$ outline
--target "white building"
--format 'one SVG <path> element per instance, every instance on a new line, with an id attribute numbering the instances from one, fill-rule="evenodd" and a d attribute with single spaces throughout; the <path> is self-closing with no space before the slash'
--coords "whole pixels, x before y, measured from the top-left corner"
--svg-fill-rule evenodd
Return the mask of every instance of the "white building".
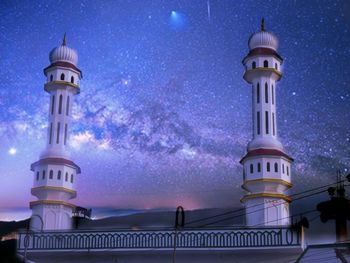
<path id="1" fill-rule="evenodd" d="M 281 77 L 282 58 L 277 53 L 277 39 L 272 33 L 265 31 L 263 24 L 261 31 L 253 34 L 249 40 L 249 54 L 242 60 L 246 68 L 244 79 L 253 86 L 253 138 L 248 147 L 248 151 L 241 161 L 244 168 L 244 180 L 243 187 L 248 193 L 242 199 L 246 208 L 246 222 L 249 227 L 186 227 L 174 230 L 171 226 L 165 229 L 131 228 L 120 230 L 111 229 L 100 221 L 92 221 L 95 226 L 91 229 L 72 229 L 72 212 L 75 207 L 68 201 L 76 196 L 74 186 L 76 175 L 80 173 L 80 168 L 70 159 L 67 146 L 73 101 L 73 96 L 79 92 L 79 81 L 82 73 L 77 67 L 77 53 L 66 45 L 65 37 L 62 45 L 52 50 L 50 54 L 51 65 L 43 70 L 48 79 L 44 89 L 50 94 L 49 125 L 47 145 L 39 161 L 33 164 L 31 168 L 34 172 L 34 186 L 31 193 L 39 198 L 30 204 L 33 211 L 32 220 L 32 232 L 19 232 L 18 250 L 28 258 L 37 262 L 171 262 L 197 262 L 285 262 L 293 260 L 301 253 L 303 246 L 303 237 L 301 233 L 290 228 L 288 203 L 290 199 L 284 192 L 291 187 L 291 158 L 287 155 L 277 137 L 276 110 L 276 83 Z"/>
<path id="2" fill-rule="evenodd" d="M 47 79 L 43 89 L 50 94 L 50 106 L 48 110 L 48 127 L 46 148 L 41 155 L 39 160 L 31 165 L 31 169 L 34 173 L 33 187 L 30 192 L 39 199 L 30 203 L 30 207 L 32 211 L 31 229 L 55 230 L 72 229 L 72 212 L 75 206 L 68 201 L 76 196 L 76 192 L 74 188 L 76 176 L 80 173 L 80 169 L 70 158 L 68 148 L 69 133 L 71 122 L 71 113 L 74 100 L 74 96 L 80 92 L 79 85 L 79 81 L 82 77 L 82 73 L 77 67 L 78 57 L 76 51 L 70 48 L 66 44 L 66 36 L 64 36 L 62 45 L 53 49 L 50 53 L 50 65 L 44 69 L 44 73 Z"/>
<path id="3" fill-rule="evenodd" d="M 282 66 L 283 58 L 277 53 L 278 43 L 278 38 L 272 33 L 264 30 L 264 20 L 262 20 L 261 31 L 254 33 L 249 40 L 249 54 L 242 60 L 245 67 L 244 79 L 252 86 L 252 104 L 253 138 L 248 145 L 247 150 L 247 154 L 242 158 L 241 163 L 243 166 L 243 187 L 248 193 L 241 199 L 246 208 L 246 225 L 251 226 L 290 225 L 289 205 L 290 199 L 284 192 L 291 187 L 291 164 L 294 160 L 286 154 L 281 143 L 278 139 L 277 132 L 277 114 L 276 103 L 277 83 L 282 76 Z"/>

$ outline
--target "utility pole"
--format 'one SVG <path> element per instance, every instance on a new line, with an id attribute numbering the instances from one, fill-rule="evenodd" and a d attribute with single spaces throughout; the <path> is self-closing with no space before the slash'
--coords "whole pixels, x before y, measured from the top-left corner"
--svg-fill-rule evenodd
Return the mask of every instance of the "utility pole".
<path id="1" fill-rule="evenodd" d="M 347 240 L 347 234 L 348 236 L 347 227 L 347 220 L 350 220 L 350 202 L 345 196 L 344 180 L 342 180 L 342 176 L 339 170 L 337 173 L 337 183 L 336 187 L 329 187 L 328 190 L 331 199 L 327 201 L 318 204 L 317 209 L 320 213 L 320 218 L 323 223 L 327 222 L 329 220 L 335 220 L 336 230 L 336 236 L 337 242 L 342 242 Z M 350 181 L 350 173 L 346 177 L 349 183 Z"/>

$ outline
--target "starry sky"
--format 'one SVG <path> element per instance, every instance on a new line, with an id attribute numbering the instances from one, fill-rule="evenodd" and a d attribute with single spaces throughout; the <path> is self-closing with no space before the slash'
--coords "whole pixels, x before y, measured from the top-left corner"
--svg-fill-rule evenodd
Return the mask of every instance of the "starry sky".
<path id="1" fill-rule="evenodd" d="M 28 207 L 28 202 L 35 199 L 29 193 L 34 178 L 29 165 L 37 160 L 45 145 L 49 98 L 42 88 L 46 80 L 42 70 L 49 65 L 48 53 L 62 43 L 63 32 L 67 32 L 67 45 L 77 50 L 79 57 L 78 67 L 82 70 L 81 92 L 76 98 L 73 112 L 74 124 L 71 131 L 71 157 L 83 170 L 77 181 L 78 196 L 74 203 L 88 207 L 106 207 L 143 209 L 172 208 L 182 204 L 186 209 L 207 208 L 240 207 L 242 168 L 239 162 L 251 137 L 251 88 L 242 78 L 244 71 L 241 61 L 248 52 L 247 42 L 251 34 L 259 30 L 261 17 L 265 17 L 266 30 L 276 33 L 280 43 L 279 52 L 284 59 L 284 75 L 277 88 L 277 117 L 279 137 L 286 150 L 295 160 L 292 171 L 293 188 L 292 193 L 334 181 L 337 168 L 347 174 L 350 163 L 350 1 L 233 1 L 225 0 L 165 1 L 155 0 L 135 1 L 14 1 L 4 0 L 0 5 L 0 208 Z"/>

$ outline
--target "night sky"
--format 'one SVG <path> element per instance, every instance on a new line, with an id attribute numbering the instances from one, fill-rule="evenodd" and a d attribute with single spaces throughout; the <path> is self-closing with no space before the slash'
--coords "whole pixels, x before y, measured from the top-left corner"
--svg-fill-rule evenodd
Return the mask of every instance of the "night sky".
<path id="1" fill-rule="evenodd" d="M 240 207 L 242 168 L 239 162 L 251 137 L 251 88 L 243 79 L 244 68 L 241 61 L 248 52 L 248 40 L 251 34 L 260 29 L 260 19 L 265 16 L 266 29 L 275 33 L 279 39 L 279 53 L 284 59 L 283 77 L 277 88 L 277 116 L 279 137 L 289 155 L 295 158 L 292 171 L 293 188 L 292 193 L 334 181 L 337 168 L 346 174 L 350 168 L 350 1 L 227 1 L 212 0 L 180 1 L 56 1 L 0 1 L 0 208 L 28 207 L 33 178 L 29 165 L 37 160 L 45 145 L 49 100 L 49 95 L 42 89 L 46 79 L 42 70 L 49 65 L 48 53 L 62 42 L 63 34 L 67 32 L 67 45 L 77 50 L 79 57 L 78 67 L 82 70 L 81 93 L 77 96 L 73 111 L 74 121 L 71 133 L 71 157 L 83 170 L 77 181 L 78 196 L 74 203 L 88 207 L 105 207 L 146 209 L 171 208 L 182 205 L 187 209 L 203 208 Z"/>

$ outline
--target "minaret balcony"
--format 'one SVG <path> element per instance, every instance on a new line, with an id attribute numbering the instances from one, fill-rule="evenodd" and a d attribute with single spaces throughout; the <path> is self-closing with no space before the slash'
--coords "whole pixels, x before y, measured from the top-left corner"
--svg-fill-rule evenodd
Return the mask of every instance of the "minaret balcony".
<path id="1" fill-rule="evenodd" d="M 291 197 L 288 196 L 284 194 L 274 193 L 255 193 L 253 194 L 249 194 L 242 197 L 240 201 L 243 202 L 250 199 L 264 198 L 273 199 L 281 199 L 289 203 L 292 201 Z"/>
<path id="2" fill-rule="evenodd" d="M 56 80 L 54 81 L 49 82 L 44 85 L 44 90 L 47 92 L 49 92 L 53 90 L 60 89 L 66 89 L 67 87 L 70 89 L 76 94 L 80 93 L 80 89 L 79 85 L 70 82 L 58 80 Z"/>
<path id="3" fill-rule="evenodd" d="M 254 79 L 262 77 L 274 79 L 275 81 L 279 81 L 280 80 L 282 76 L 282 72 L 275 69 L 275 68 L 257 67 L 259 68 L 250 69 L 246 70 L 244 75 L 243 77 L 248 83 L 252 84 Z"/>
<path id="4" fill-rule="evenodd" d="M 37 187 L 33 187 L 31 190 L 31 194 L 35 196 L 39 199 L 46 200 L 61 200 L 66 201 L 68 200 L 76 197 L 76 191 L 68 188 L 63 187 L 49 186 L 39 186 Z"/>
<path id="5" fill-rule="evenodd" d="M 292 183 L 282 179 L 268 178 L 258 178 L 260 179 L 245 180 L 242 186 L 243 189 L 249 192 L 253 193 L 266 192 L 279 193 L 283 193 L 287 190 L 293 186 Z"/>

